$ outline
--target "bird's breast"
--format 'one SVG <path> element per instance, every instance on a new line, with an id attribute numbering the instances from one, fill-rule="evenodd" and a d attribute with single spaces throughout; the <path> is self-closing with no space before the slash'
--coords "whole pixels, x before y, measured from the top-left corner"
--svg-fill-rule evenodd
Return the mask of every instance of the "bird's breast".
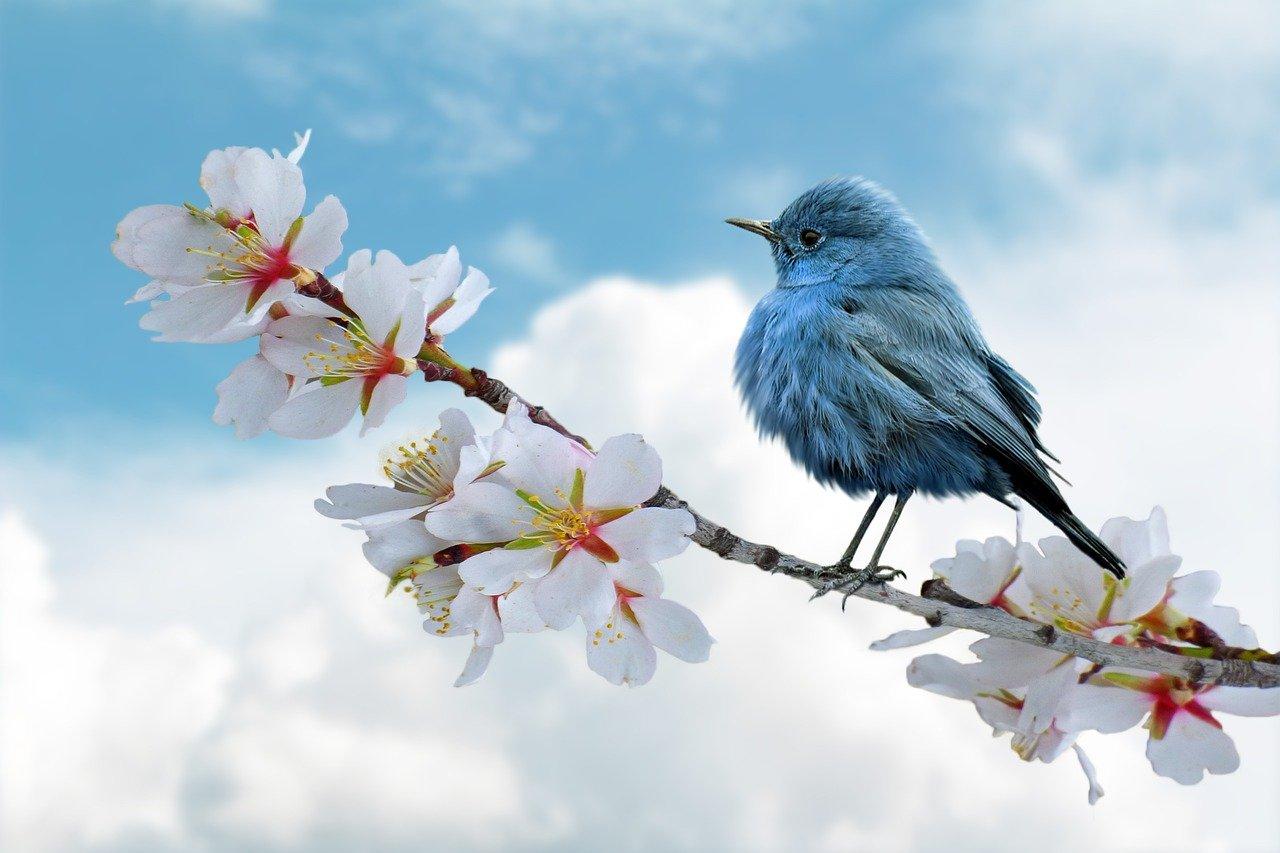
<path id="1" fill-rule="evenodd" d="M 941 448 L 955 437 L 950 426 L 920 418 L 920 408 L 903 399 L 910 391 L 874 369 L 874 360 L 859 352 L 858 323 L 851 316 L 859 307 L 842 297 L 807 301 L 777 297 L 775 290 L 757 305 L 738 347 L 736 370 L 738 385 L 760 433 L 780 439 L 794 460 L 816 479 L 854 494 L 873 489 L 925 488 L 936 469 L 955 467 Z M 966 483 L 976 475 L 970 459 L 964 461 L 956 475 Z M 961 489 L 950 485 L 939 491 L 954 492 Z"/>

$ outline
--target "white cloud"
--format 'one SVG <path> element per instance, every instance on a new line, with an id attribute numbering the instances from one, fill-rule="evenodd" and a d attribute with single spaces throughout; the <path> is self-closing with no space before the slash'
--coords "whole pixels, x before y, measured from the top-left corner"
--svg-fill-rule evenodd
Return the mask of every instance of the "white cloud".
<path id="1" fill-rule="evenodd" d="M 187 836 L 180 797 L 193 750 L 223 709 L 233 660 L 184 624 L 140 632 L 69 617 L 58 611 L 58 596 L 45 548 L 23 517 L 9 508 L 0 511 L 0 598 L 5 606 L 0 625 L 0 827 L 0 846 L 14 850 L 79 849 L 110 843 L 127 836 L 180 845 Z"/>
<path id="2" fill-rule="evenodd" d="M 952 62 L 947 80 L 957 98 L 977 109 L 1017 153 L 1028 136 L 1048 137 L 1089 172 L 1163 184 L 1169 201 L 1176 201 L 1185 215 L 1200 215 L 1209 227 L 1216 218 L 1231 216 L 1240 199 L 1275 194 L 1275 182 L 1258 178 L 1270 171 L 1280 104 L 1273 95 L 1280 84 L 1280 7 L 1262 0 L 1229 3 L 1091 2 L 1066 5 L 1047 0 L 1015 4 L 987 2 L 928 19 L 917 47 L 942 54 Z"/>
<path id="3" fill-rule="evenodd" d="M 501 231 L 494 240 L 491 249 L 491 254 L 500 265 L 534 282 L 550 285 L 565 283 L 567 276 L 560 262 L 555 245 L 550 238 L 529 223 L 517 222 L 511 224 Z"/>

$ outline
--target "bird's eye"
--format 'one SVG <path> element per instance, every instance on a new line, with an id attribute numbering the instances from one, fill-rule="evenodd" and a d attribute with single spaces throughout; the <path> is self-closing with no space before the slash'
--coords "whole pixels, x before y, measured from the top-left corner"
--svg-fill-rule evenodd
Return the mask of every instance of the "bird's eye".
<path id="1" fill-rule="evenodd" d="M 800 234 L 800 242 L 806 248 L 813 248 L 821 241 L 822 235 L 818 232 L 812 229 L 803 229 Z"/>

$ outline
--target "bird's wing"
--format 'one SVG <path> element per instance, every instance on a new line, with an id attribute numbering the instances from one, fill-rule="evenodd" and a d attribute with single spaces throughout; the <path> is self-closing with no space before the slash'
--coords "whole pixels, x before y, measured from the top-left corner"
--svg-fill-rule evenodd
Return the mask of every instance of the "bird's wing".
<path id="1" fill-rule="evenodd" d="M 1003 358 L 997 354 L 988 351 L 984 354 L 988 371 L 994 388 L 1011 411 L 1023 425 L 1039 452 L 1056 462 L 1061 461 L 1043 445 L 1039 438 L 1037 430 L 1041 419 L 1041 408 L 1035 397 L 1035 388 Z"/>
<path id="2" fill-rule="evenodd" d="M 1033 411 L 1037 420 L 1040 412 L 1024 380 L 1009 368 L 1008 373 L 1020 380 L 1014 391 L 1022 396 L 1021 409 L 1010 404 L 997 379 L 991 374 L 986 354 L 973 349 L 940 327 L 933 334 L 915 338 L 910 344 L 900 339 L 888 325 L 861 313 L 855 319 L 852 346 L 854 356 L 870 370 L 904 387 L 919 407 L 933 411 L 936 416 L 966 433 L 999 463 L 1020 493 L 1029 498 L 1032 494 L 1049 504 L 1065 503 L 1040 454 L 1033 425 L 1027 425 Z"/>

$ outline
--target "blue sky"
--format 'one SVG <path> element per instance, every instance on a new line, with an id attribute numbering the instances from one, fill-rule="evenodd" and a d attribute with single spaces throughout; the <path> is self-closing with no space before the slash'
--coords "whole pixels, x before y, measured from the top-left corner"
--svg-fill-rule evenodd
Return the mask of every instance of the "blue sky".
<path id="1" fill-rule="evenodd" d="M 206 151 L 233 144 L 288 148 L 294 130 L 314 129 L 303 165 L 311 203 L 333 192 L 351 215 L 345 248 L 389 248 L 410 261 L 453 244 L 499 288 L 448 345 L 462 359 L 487 367 L 588 437 L 640 431 L 664 456 L 664 480 L 705 513 L 750 537 L 818 561 L 838 555 L 862 507 L 817 486 L 751 431 L 728 378 L 732 349 L 751 305 L 773 282 L 766 249 L 721 219 L 771 215 L 811 183 L 835 173 L 865 173 L 894 190 L 925 228 L 995 347 L 1040 387 L 1046 441 L 1064 461 L 1072 507 L 1090 523 L 1165 506 L 1184 569 L 1221 571 L 1222 594 L 1272 647 L 1280 636 L 1280 530 L 1280 177 L 1273 144 L 1280 130 L 1280 9 L 1273 3 L 1054 2 L 882 3 L 614 0 L 298 4 L 268 0 L 13 0 L 0 6 L 0 307 L 7 324 L 0 378 L 0 685 L 22 685 L 0 695 L 0 847 L 37 850 L 415 850 L 429 836 L 444 849 L 900 850 L 1003 849 L 1035 836 L 1047 850 L 1146 849 L 1155 830 L 1191 849 L 1265 849 L 1280 831 L 1276 810 L 1239 808 L 1280 794 L 1275 720 L 1230 720 L 1244 760 L 1240 772 L 1184 789 L 1149 772 L 1139 733 L 1086 740 L 1108 795 L 1091 810 L 1074 764 L 1023 765 L 963 707 L 904 685 L 909 653 L 871 654 L 870 641 L 919 622 L 865 603 L 808 602 L 803 589 L 691 550 L 663 567 L 670 595 L 697 610 L 718 642 L 707 665 L 663 660 L 651 685 L 620 693 L 587 671 L 571 631 L 505 644 L 479 685 L 449 689 L 466 648 L 423 636 L 419 619 L 360 558 L 358 535 L 316 515 L 311 504 L 327 485 L 373 478 L 378 448 L 457 404 L 482 423 L 493 415 L 439 387 L 418 388 L 377 432 L 303 443 L 264 436 L 245 443 L 210 422 L 215 386 L 251 346 L 158 345 L 136 326 L 143 308 L 122 304 L 142 281 L 109 254 L 114 223 L 137 205 L 203 199 L 195 179 Z M 960 537 L 1012 536 L 1012 518 L 992 501 L 912 502 L 886 555 L 917 584 Z M 953 636 L 937 648 L 961 657 L 971 637 Z"/>
<path id="2" fill-rule="evenodd" d="M 395 6 L 412 33 L 395 35 L 338 4 L 229 12 L 215 4 L 203 12 L 150 3 L 22 4 L 6 4 L 3 42 L 5 89 L 3 129 L 5 296 L 10 312 L 58 321 L 59 335 L 88 345 L 112 367 L 102 375 L 77 357 L 49 358 L 40 322 L 19 324 L 4 371 L 6 434 L 22 436 L 83 414 L 199 424 L 212 401 L 208 389 L 233 362 L 224 348 L 150 345 L 135 325 L 139 309 L 120 306 L 138 278 L 107 252 L 113 224 L 141 203 L 202 198 L 194 181 L 205 150 L 231 144 L 285 147 L 295 129 L 315 128 L 305 166 L 312 200 L 334 192 L 352 214 L 346 247 L 389 248 L 411 259 L 455 243 L 501 287 L 490 308 L 453 343 L 461 353 L 481 354 L 486 342 L 518 328 L 529 312 L 591 273 L 624 272 L 664 282 L 725 270 L 762 289 L 770 274 L 762 252 L 719 222 L 727 215 L 766 215 L 805 185 L 830 174 L 861 171 L 894 188 L 933 232 L 947 234 L 975 220 L 997 233 L 1021 212 L 1027 180 L 986 155 L 993 141 L 985 112 L 955 99 L 954 58 L 921 45 L 929 9 L 725 11 L 727 35 L 711 37 L 653 23 L 654 56 L 629 58 L 592 45 L 592 26 L 627 28 L 640 16 L 614 10 L 617 21 L 546 23 L 527 44 L 487 32 L 477 13 L 421 13 Z M 514 234 L 553 260 L 531 269 L 500 247 Z M 483 110 L 438 105 L 450 93 L 483 99 Z M 453 54 L 426 62 L 418 54 L 454 40 Z"/>

